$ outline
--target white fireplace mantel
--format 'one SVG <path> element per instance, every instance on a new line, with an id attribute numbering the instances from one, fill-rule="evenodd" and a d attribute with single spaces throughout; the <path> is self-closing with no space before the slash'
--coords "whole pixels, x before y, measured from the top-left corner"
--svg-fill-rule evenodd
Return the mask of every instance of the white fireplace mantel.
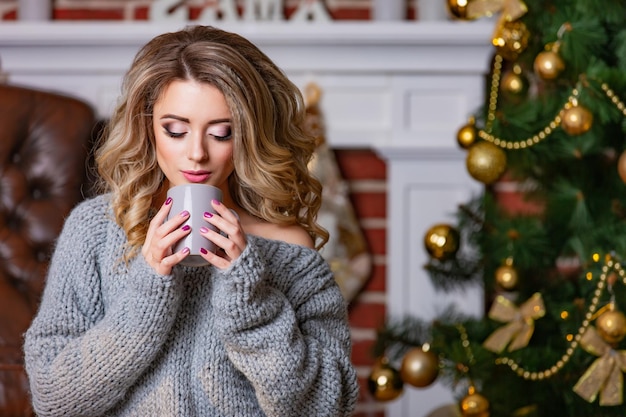
<path id="1" fill-rule="evenodd" d="M 300 86 L 315 81 L 323 90 L 322 109 L 325 113 L 328 139 L 335 146 L 360 146 L 413 148 L 447 146 L 458 124 L 477 106 L 482 93 L 482 77 L 488 65 L 492 24 L 488 22 L 382 22 L 316 23 L 287 21 L 279 23 L 227 23 L 218 26 L 242 34 L 258 45 Z M 93 104 L 101 117 L 108 116 L 118 95 L 120 80 L 140 46 L 159 33 L 179 29 L 179 24 L 140 22 L 0 22 L 0 67 L 10 75 L 10 82 L 64 91 L 86 99 Z"/>
<path id="2" fill-rule="evenodd" d="M 422 267 L 426 261 L 422 243 L 424 232 L 436 222 L 452 222 L 457 203 L 468 199 L 479 185 L 467 175 L 462 152 L 456 143 L 456 131 L 483 101 L 485 79 L 493 49 L 490 42 L 493 20 L 469 22 L 340 22 L 220 23 L 215 25 L 242 34 L 260 47 L 302 88 L 312 81 L 322 89 L 321 106 L 325 119 L 326 137 L 332 147 L 369 147 L 380 153 L 388 162 L 387 273 L 387 304 L 390 315 L 412 314 L 427 319 L 442 311 L 448 301 L 457 302 L 465 312 L 480 314 L 482 306 L 480 289 L 463 294 L 441 295 L 434 290 Z M 102 119 L 109 115 L 118 96 L 122 77 L 138 48 L 155 35 L 181 28 L 167 23 L 125 22 L 54 22 L 0 22 L 0 68 L 12 83 L 63 92 L 84 99 L 92 104 Z M 433 409 L 451 401 L 451 395 L 445 388 L 436 384 L 426 389 L 406 389 L 404 396 L 388 405 L 388 417 L 424 417 Z"/>

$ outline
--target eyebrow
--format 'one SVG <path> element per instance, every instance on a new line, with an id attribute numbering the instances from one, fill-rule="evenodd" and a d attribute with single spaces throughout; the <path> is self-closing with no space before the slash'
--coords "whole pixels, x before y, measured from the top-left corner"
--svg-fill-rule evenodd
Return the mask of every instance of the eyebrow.
<path id="1" fill-rule="evenodd" d="M 166 119 L 173 119 L 178 120 L 185 123 L 190 123 L 190 120 L 187 118 L 179 116 L 172 114 L 166 114 L 160 117 L 161 120 Z M 217 124 L 222 123 L 231 123 L 231 119 L 229 118 L 224 118 L 220 119 L 210 120 L 209 125 Z"/>

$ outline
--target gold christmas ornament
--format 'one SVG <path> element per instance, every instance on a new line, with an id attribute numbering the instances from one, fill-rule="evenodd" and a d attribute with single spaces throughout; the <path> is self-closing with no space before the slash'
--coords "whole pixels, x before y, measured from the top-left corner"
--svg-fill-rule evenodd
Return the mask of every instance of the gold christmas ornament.
<path id="1" fill-rule="evenodd" d="M 508 71 L 502 76 L 500 84 L 500 90 L 505 97 L 510 100 L 519 100 L 527 95 L 529 88 L 529 81 L 518 64 L 515 64 L 512 69 Z"/>
<path id="2" fill-rule="evenodd" d="M 620 311 L 614 309 L 610 309 L 599 316 L 596 321 L 596 326 L 599 336 L 607 343 L 611 345 L 616 345 L 623 339 L 626 334 L 626 316 Z"/>
<path id="3" fill-rule="evenodd" d="M 455 228 L 447 224 L 436 224 L 427 230 L 424 237 L 424 245 L 426 250 L 431 257 L 440 261 L 444 261 L 454 257 L 459 248 L 460 242 L 460 234 Z"/>
<path id="4" fill-rule="evenodd" d="M 506 259 L 504 264 L 497 268 L 495 275 L 495 279 L 498 285 L 505 290 L 509 291 L 513 289 L 517 286 L 518 280 L 518 275 L 517 271 L 513 266 L 513 258 L 510 257 Z"/>
<path id="5" fill-rule="evenodd" d="M 402 394 L 403 390 L 403 382 L 398 371 L 390 365 L 384 359 L 377 362 L 374 366 L 370 374 L 368 381 L 368 387 L 369 391 L 376 400 L 384 402 L 393 400 Z"/>
<path id="6" fill-rule="evenodd" d="M 416 347 L 411 349 L 404 355 L 400 369 L 400 374 L 403 382 L 419 388 L 431 385 L 437 377 L 439 372 L 439 361 L 437 356 L 430 350 L 426 351 L 421 347 Z"/>
<path id="7" fill-rule="evenodd" d="M 545 80 L 552 80 L 557 78 L 565 68 L 564 62 L 558 53 L 560 43 L 558 42 L 546 45 L 546 50 L 539 53 L 534 60 L 534 72 L 540 77 Z"/>
<path id="8" fill-rule="evenodd" d="M 534 321 L 542 317 L 545 313 L 545 307 L 540 293 L 536 293 L 518 308 L 508 299 L 501 295 L 497 296 L 493 303 L 488 315 L 492 320 L 508 323 L 496 330 L 487 338 L 483 344 L 485 348 L 493 352 L 498 353 L 502 352 L 508 345 L 508 352 L 513 351 L 527 346 L 531 338 L 534 331 Z"/>
<path id="9" fill-rule="evenodd" d="M 468 5 L 472 0 L 447 0 L 447 6 L 450 16 L 455 19 L 464 20 L 470 20 L 474 18 L 468 16 Z"/>
<path id="10" fill-rule="evenodd" d="M 572 136 L 583 134 L 591 129 L 593 122 L 593 114 L 583 106 L 577 104 L 565 109 L 564 113 L 563 113 L 561 125 L 564 131 L 568 134 Z"/>
<path id="11" fill-rule="evenodd" d="M 465 126 L 461 127 L 457 133 L 457 141 L 460 147 L 467 149 L 475 143 L 478 137 L 478 132 L 476 128 L 474 122 L 473 117 Z"/>
<path id="12" fill-rule="evenodd" d="M 506 170 L 506 153 L 501 148 L 486 141 L 479 141 L 470 147 L 466 159 L 466 166 L 469 173 L 473 178 L 488 185 L 498 180 Z"/>
<path id="13" fill-rule="evenodd" d="M 462 399 L 459 405 L 460 407 L 461 415 L 464 417 L 489 417 L 490 413 L 489 409 L 490 407 L 489 401 L 483 396 L 475 391 L 474 387 L 470 387 L 468 395 Z"/>
<path id="14" fill-rule="evenodd" d="M 504 23 L 499 29 L 496 36 L 491 40 L 496 49 L 497 53 L 507 60 L 513 61 L 517 59 L 520 53 L 522 53 L 527 47 L 530 34 L 525 24 L 520 21 L 510 21 Z"/>
<path id="15" fill-rule="evenodd" d="M 618 160 L 617 167 L 618 173 L 623 182 L 626 183 L 626 151 L 623 151 Z"/>
<path id="16" fill-rule="evenodd" d="M 615 406 L 623 404 L 623 377 L 622 373 L 626 368 L 626 350 L 616 351 L 602 339 L 594 327 L 589 326 L 581 338 L 580 344 L 583 349 L 599 358 L 595 360 L 578 381 L 573 389 L 576 393 L 590 403 L 595 401 L 598 394 L 600 395 L 599 402 L 600 406 Z"/>

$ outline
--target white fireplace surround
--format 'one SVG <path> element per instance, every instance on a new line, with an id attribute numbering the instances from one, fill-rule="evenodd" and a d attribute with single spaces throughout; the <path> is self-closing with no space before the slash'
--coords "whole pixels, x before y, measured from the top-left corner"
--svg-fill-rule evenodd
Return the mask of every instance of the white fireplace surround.
<path id="1" fill-rule="evenodd" d="M 427 260 L 422 243 L 424 232 L 436 222 L 454 222 L 453 214 L 459 202 L 467 201 L 481 187 L 467 175 L 463 152 L 456 143 L 456 131 L 482 103 L 486 75 L 493 50 L 489 41 L 494 21 L 458 22 L 328 22 L 230 23 L 216 25 L 243 35 L 261 47 L 301 89 L 311 81 L 322 89 L 321 106 L 325 116 L 327 140 L 335 148 L 372 148 L 386 160 L 388 169 L 387 270 L 387 305 L 390 316 L 409 314 L 428 319 L 443 310 L 447 302 L 455 302 L 460 310 L 481 315 L 482 297 L 479 287 L 457 294 L 441 294 L 435 291 L 422 267 Z M 92 104 L 102 119 L 109 115 L 119 92 L 121 78 L 139 47 L 159 33 L 180 29 L 170 23 L 124 22 L 53 22 L 0 22 L 0 67 L 10 83 L 63 92 L 84 99 Z M 406 388 L 403 396 L 387 405 L 387 417 L 425 417 L 434 409 L 452 401 L 451 393 L 438 383 L 426 389 Z"/>

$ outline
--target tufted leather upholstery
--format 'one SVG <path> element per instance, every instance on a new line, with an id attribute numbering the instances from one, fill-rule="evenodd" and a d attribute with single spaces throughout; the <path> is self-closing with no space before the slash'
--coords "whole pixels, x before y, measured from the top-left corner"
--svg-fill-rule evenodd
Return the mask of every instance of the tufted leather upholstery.
<path id="1" fill-rule="evenodd" d="M 87 162 L 95 120 L 92 108 L 82 101 L 62 95 L 15 86 L 0 85 L 0 416 L 32 416 L 26 377 L 23 370 L 23 335 L 35 313 L 44 284 L 45 275 L 54 242 L 61 229 L 65 217 L 74 205 L 84 198 Z"/>

